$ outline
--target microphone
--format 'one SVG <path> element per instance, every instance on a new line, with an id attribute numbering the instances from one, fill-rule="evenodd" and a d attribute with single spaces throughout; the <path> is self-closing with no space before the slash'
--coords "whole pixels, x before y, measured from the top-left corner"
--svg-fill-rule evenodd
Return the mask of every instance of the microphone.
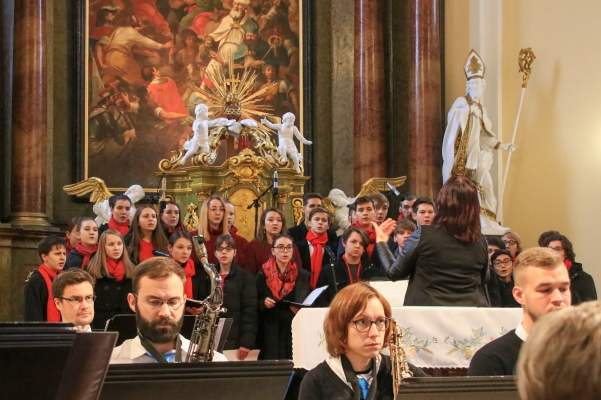
<path id="1" fill-rule="evenodd" d="M 334 262 L 336 260 L 336 256 L 335 255 L 329 246 L 324 246 L 325 251 L 327 252 L 330 258 L 331 262 Z"/>
<path id="2" fill-rule="evenodd" d="M 278 174 L 277 170 L 274 171 L 273 180 L 273 187 L 272 191 L 273 195 L 277 195 L 279 194 L 278 183 Z"/>
<path id="3" fill-rule="evenodd" d="M 162 174 L 161 183 L 161 193 L 159 201 L 160 206 L 159 209 L 162 210 L 166 208 L 166 174 L 164 173 Z"/>
<path id="4" fill-rule="evenodd" d="M 392 185 L 388 182 L 386 182 L 386 184 L 395 195 L 396 196 L 400 198 L 402 197 L 399 191 Z"/>
<path id="5" fill-rule="evenodd" d="M 153 248 L 152 253 L 153 255 L 158 256 L 164 257 L 171 258 L 171 255 L 167 253 L 154 249 Z"/>

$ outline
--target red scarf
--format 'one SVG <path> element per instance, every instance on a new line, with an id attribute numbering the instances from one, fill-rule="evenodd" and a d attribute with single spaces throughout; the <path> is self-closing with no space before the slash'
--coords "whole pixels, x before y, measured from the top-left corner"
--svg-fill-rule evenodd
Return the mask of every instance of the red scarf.
<path id="1" fill-rule="evenodd" d="M 130 224 L 130 220 L 128 218 L 125 223 L 119 223 L 115 220 L 113 216 L 112 215 L 108 223 L 108 228 L 116 230 L 121 233 L 122 237 L 126 235 L 129 229 Z"/>
<path id="2" fill-rule="evenodd" d="M 154 248 L 154 244 L 153 246 L 152 242 L 148 242 L 142 239 L 141 241 L 140 239 L 140 245 L 139 262 L 142 262 L 146 260 L 154 257 L 154 254 L 153 256 L 152 251 Z"/>
<path id="3" fill-rule="evenodd" d="M 81 267 L 81 269 L 83 269 L 89 264 L 91 256 L 95 254 L 97 252 L 98 248 L 98 244 L 95 244 L 91 249 L 86 247 L 85 247 L 81 242 L 76 244 L 76 250 L 79 254 L 83 256 L 83 261 Z"/>
<path id="4" fill-rule="evenodd" d="M 169 228 L 167 229 L 168 235 L 168 239 L 174 232 L 182 230 L 182 227 L 178 225 L 174 228 Z"/>
<path id="5" fill-rule="evenodd" d="M 353 225 L 360 228 L 364 230 L 369 236 L 369 244 L 366 250 L 370 259 L 372 255 L 376 240 L 376 235 L 375 230 L 371 229 L 367 229 L 363 228 L 361 224 L 358 221 Z"/>
<path id="6" fill-rule="evenodd" d="M 196 273 L 194 262 L 190 257 L 185 264 L 181 266 L 184 268 L 184 273 L 186 277 L 185 288 L 185 292 L 186 298 L 192 299 L 194 298 L 193 293 L 193 289 L 192 278 Z"/>
<path id="7" fill-rule="evenodd" d="M 343 253 L 342 258 L 344 261 L 347 268 L 348 274 L 350 281 L 351 284 L 355 283 L 360 281 L 360 275 L 362 266 L 361 259 L 359 262 L 356 274 L 356 280 L 353 280 L 350 267 L 345 254 L 344 255 Z"/>
<path id="8" fill-rule="evenodd" d="M 230 230 L 230 233 L 232 236 L 237 234 L 238 230 L 233 224 Z"/>
<path id="9" fill-rule="evenodd" d="M 208 232 L 211 237 L 215 236 L 215 239 L 223 234 L 223 230 L 221 228 L 215 229 L 211 228 L 213 227 L 208 226 Z"/>
<path id="10" fill-rule="evenodd" d="M 109 274 L 114 277 L 117 281 L 121 281 L 124 278 L 125 274 L 124 264 L 122 260 L 118 262 L 112 259 L 107 257 L 106 262 L 107 260 L 107 269 Z"/>
<path id="11" fill-rule="evenodd" d="M 572 261 L 566 258 L 565 260 L 564 258 L 564 264 L 566 267 L 568 271 L 569 271 L 572 266 Z"/>
<path id="12" fill-rule="evenodd" d="M 65 236 L 64 240 L 66 244 L 66 254 L 69 254 L 73 248 L 71 245 L 70 240 L 69 238 Z"/>
<path id="13" fill-rule="evenodd" d="M 267 262 L 263 264 L 262 268 L 266 278 L 266 283 L 276 301 L 282 300 L 287 295 L 294 289 L 296 279 L 298 275 L 298 270 L 295 263 L 291 260 L 288 264 L 285 271 L 281 273 L 277 265 L 276 259 L 273 256 L 269 258 Z"/>
<path id="14" fill-rule="evenodd" d="M 313 246 L 313 252 L 311 256 L 311 274 L 310 283 L 311 289 L 315 289 L 317 282 L 319 276 L 321 271 L 323 260 L 323 247 L 327 244 L 328 240 L 327 232 L 324 232 L 318 236 L 314 234 L 312 230 L 309 230 L 306 237 L 307 241 Z"/>
<path id="15" fill-rule="evenodd" d="M 53 272 L 50 268 L 43 264 L 38 267 L 38 271 L 42 276 L 46 284 L 48 293 L 47 306 L 47 322 L 61 322 L 61 315 L 59 311 L 54 303 L 52 295 L 52 281 L 56 278 L 57 274 Z"/>

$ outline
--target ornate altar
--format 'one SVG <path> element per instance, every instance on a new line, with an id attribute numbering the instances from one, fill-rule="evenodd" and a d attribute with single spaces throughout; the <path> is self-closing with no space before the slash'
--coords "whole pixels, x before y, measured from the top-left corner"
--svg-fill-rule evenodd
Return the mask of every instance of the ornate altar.
<path id="1" fill-rule="evenodd" d="M 187 212 L 183 220 L 186 228 L 190 230 L 195 229 L 198 222 L 198 207 L 210 194 L 216 194 L 230 201 L 234 204 L 236 211 L 235 225 L 238 229 L 238 234 L 249 240 L 253 240 L 254 232 L 254 209 L 248 207 L 256 197 L 271 185 L 275 168 L 262 157 L 257 155 L 251 149 L 244 149 L 239 154 L 228 159 L 220 166 L 203 165 L 180 168 L 165 172 L 167 181 L 166 194 L 179 204 L 182 210 Z M 297 175 L 291 167 L 278 168 L 279 194 L 276 196 L 269 192 L 260 200 L 261 207 L 259 213 L 268 207 L 277 207 L 284 213 L 288 225 L 292 226 L 301 219 L 303 187 L 309 177 Z M 161 175 L 161 171 L 156 174 Z"/>

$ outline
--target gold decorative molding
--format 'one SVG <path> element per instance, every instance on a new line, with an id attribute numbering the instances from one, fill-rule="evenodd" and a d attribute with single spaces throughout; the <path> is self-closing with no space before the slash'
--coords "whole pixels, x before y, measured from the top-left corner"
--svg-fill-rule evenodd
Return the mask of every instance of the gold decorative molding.
<path id="1" fill-rule="evenodd" d="M 207 197 L 211 195 L 212 191 L 213 190 L 196 190 L 195 193 L 198 199 L 199 205 L 204 202 Z"/>
<path id="2" fill-rule="evenodd" d="M 303 216 L 302 209 L 303 205 L 303 201 L 302 198 L 297 198 L 292 200 L 292 205 L 295 225 L 299 224 Z"/>
<path id="3" fill-rule="evenodd" d="M 197 211 L 198 207 L 195 203 L 191 203 L 187 206 L 186 207 L 187 213 L 183 221 L 184 226 L 187 231 L 191 231 L 197 229 L 198 223 L 198 216 Z"/>

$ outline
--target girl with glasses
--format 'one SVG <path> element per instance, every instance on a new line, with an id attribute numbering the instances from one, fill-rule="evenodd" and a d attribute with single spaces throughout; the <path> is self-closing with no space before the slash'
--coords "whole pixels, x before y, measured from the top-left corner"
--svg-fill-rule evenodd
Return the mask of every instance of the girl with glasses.
<path id="1" fill-rule="evenodd" d="M 302 303 L 310 291 L 310 278 L 311 274 L 293 260 L 294 247 L 292 237 L 286 234 L 274 236 L 272 250 L 272 255 L 263 265 L 256 277 L 256 282 L 258 293 L 262 333 L 259 337 L 262 341 L 259 346 L 261 350 L 260 357 L 265 360 L 276 359 L 292 359 L 292 337 L 291 326 L 292 320 L 298 309 L 285 302 L 286 301 Z"/>
<path id="2" fill-rule="evenodd" d="M 131 261 L 128 254 L 124 249 L 124 239 L 118 231 L 108 228 L 100 237 L 97 252 L 85 269 L 95 279 L 94 292 L 97 298 L 94 304 L 94 318 L 91 325 L 92 329 L 104 329 L 106 321 L 118 314 L 132 314 L 127 301 L 127 295 L 131 292 L 132 286 L 131 280 L 135 266 Z"/>
<path id="3" fill-rule="evenodd" d="M 215 257 L 219 260 L 215 266 L 220 275 L 224 297 L 223 307 L 228 311 L 220 314 L 220 318 L 229 318 L 233 320 L 225 345 L 224 350 L 237 350 L 237 360 L 244 360 L 252 348 L 256 348 L 256 341 L 258 325 L 258 299 L 256 283 L 252 274 L 238 266 L 236 261 L 237 249 L 237 243 L 231 235 L 220 235 L 215 242 Z M 207 277 L 204 285 L 201 285 L 201 298 L 207 297 L 210 293 L 210 283 Z"/>
<path id="4" fill-rule="evenodd" d="M 265 209 L 261 215 L 260 220 L 259 228 L 257 232 L 257 238 L 251 241 L 246 248 L 244 258 L 244 268 L 255 276 L 272 255 L 273 239 L 280 234 L 288 235 L 288 231 L 285 218 L 282 212 L 278 208 L 271 207 Z M 297 266 L 301 266 L 302 264 L 298 249 L 293 245 L 292 259 Z"/>
<path id="5" fill-rule="evenodd" d="M 516 257 L 521 253 L 522 249 L 521 240 L 520 236 L 516 232 L 509 231 L 502 235 L 502 240 L 506 247 L 506 249 L 510 251 L 512 255 L 512 261 L 516 262 L 515 261 Z"/>
<path id="6" fill-rule="evenodd" d="M 389 356 L 380 354 L 381 349 L 387 346 L 392 332 L 390 321 L 392 314 L 391 308 L 387 300 L 367 283 L 361 282 L 346 287 L 339 292 L 332 302 L 324 323 L 326 347 L 330 357 L 308 373 L 301 382 L 299 400 L 364 399 L 393 400 L 392 364 Z M 428 376 L 420 369 L 409 363 L 409 368 L 415 377 Z"/>
<path id="7" fill-rule="evenodd" d="M 508 250 L 496 250 L 491 257 L 491 262 L 495 271 L 494 275 L 497 276 L 498 284 L 498 290 L 500 298 L 501 307 L 509 308 L 513 307 L 517 308 L 522 306 L 515 300 L 513 293 L 514 284 L 513 275 L 513 264 L 511 252 Z"/>

